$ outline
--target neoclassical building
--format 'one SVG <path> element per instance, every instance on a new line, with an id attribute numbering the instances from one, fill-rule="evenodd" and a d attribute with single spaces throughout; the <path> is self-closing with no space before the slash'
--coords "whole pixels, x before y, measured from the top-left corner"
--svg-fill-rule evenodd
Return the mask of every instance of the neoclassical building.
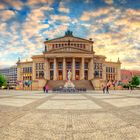
<path id="1" fill-rule="evenodd" d="M 63 86 L 63 84 L 67 79 L 67 73 L 69 70 L 73 73 L 72 74 L 71 80 L 78 86 L 84 84 L 86 88 L 86 83 L 89 84 L 89 81 L 93 88 L 93 89 L 97 89 L 101 88 L 102 84 L 110 80 L 111 81 L 117 81 L 121 79 L 120 72 L 121 64 L 118 58 L 117 62 L 105 61 L 106 57 L 102 55 L 99 55 L 95 54 L 94 49 L 94 42 L 90 39 L 85 39 L 73 36 L 72 32 L 68 30 L 63 37 L 53 39 L 50 40 L 46 39 L 45 43 L 44 41 L 45 47 L 43 53 L 44 54 L 36 55 L 32 56 L 32 61 L 21 62 L 20 59 L 17 63 L 17 79 L 20 83 L 17 87 L 17 89 L 23 89 L 24 85 L 24 81 L 28 81 L 28 80 L 32 81 L 31 88 L 35 90 L 40 89 L 42 89 L 43 86 L 48 83 L 51 87 L 55 87 L 59 85 Z"/>

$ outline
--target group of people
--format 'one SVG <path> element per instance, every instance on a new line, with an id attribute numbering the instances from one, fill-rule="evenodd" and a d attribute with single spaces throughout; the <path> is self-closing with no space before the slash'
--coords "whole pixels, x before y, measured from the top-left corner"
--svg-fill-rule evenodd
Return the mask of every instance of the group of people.
<path id="1" fill-rule="evenodd" d="M 49 88 L 47 84 L 43 87 L 43 89 L 44 93 L 48 93 Z"/>
<path id="2" fill-rule="evenodd" d="M 102 85 L 103 93 L 109 93 L 109 90 L 110 84 L 108 84 L 104 85 L 106 84 Z"/>

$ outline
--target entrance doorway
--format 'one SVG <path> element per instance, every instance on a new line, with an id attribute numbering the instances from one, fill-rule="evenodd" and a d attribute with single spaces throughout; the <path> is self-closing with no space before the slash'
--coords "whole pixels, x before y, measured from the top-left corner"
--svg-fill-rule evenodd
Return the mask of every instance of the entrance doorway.
<path id="1" fill-rule="evenodd" d="M 75 80 L 80 80 L 80 70 L 76 70 L 75 73 Z"/>
<path id="2" fill-rule="evenodd" d="M 54 73 L 52 69 L 50 72 L 50 80 L 53 80 L 53 77 Z"/>
<path id="3" fill-rule="evenodd" d="M 88 70 L 85 70 L 84 72 L 85 80 L 88 80 Z"/>
<path id="4" fill-rule="evenodd" d="M 58 73 L 58 80 L 63 80 L 62 71 L 63 70 L 59 70 Z"/>

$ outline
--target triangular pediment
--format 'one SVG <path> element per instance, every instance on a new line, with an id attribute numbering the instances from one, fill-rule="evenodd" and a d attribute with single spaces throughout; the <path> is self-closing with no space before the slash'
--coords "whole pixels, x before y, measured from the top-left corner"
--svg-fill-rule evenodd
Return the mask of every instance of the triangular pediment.
<path id="1" fill-rule="evenodd" d="M 51 53 L 91 53 L 91 52 L 86 50 L 72 47 L 63 47 L 65 48 L 54 49 L 48 52 Z"/>
<path id="2" fill-rule="evenodd" d="M 82 43 L 88 43 L 93 41 L 89 40 L 77 37 L 73 36 L 66 36 L 58 38 L 57 38 L 50 40 L 46 41 L 51 43 L 60 42 L 68 42 L 66 41 L 75 42 L 82 42 L 80 43 L 84 42 Z"/>

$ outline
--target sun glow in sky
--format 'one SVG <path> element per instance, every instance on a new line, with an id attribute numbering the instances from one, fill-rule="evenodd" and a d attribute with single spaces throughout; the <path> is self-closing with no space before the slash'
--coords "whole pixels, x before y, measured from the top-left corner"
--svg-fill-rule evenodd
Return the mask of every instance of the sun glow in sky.
<path id="1" fill-rule="evenodd" d="M 122 68 L 131 69 L 136 69 L 140 70 L 140 0 L 0 0 L 0 67 L 3 67 L 13 65 L 17 62 L 18 56 L 23 61 L 27 59 L 29 60 L 31 56 L 37 54 L 41 54 L 44 49 L 44 42 L 46 38 L 50 39 L 63 36 L 67 29 L 71 30 L 75 36 L 90 39 L 88 38 L 92 38 L 94 42 L 94 51 L 98 54 L 105 55 L 108 60 L 117 61 L 118 57 L 122 63 Z"/>

